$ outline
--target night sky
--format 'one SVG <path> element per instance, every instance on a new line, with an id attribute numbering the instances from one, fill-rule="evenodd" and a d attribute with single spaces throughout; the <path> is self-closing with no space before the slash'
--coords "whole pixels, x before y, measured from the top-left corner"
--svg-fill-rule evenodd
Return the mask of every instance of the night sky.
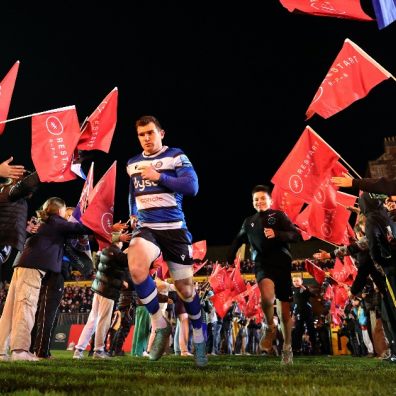
<path id="1" fill-rule="evenodd" d="M 182 148 L 193 163 L 199 177 L 200 189 L 197 196 L 184 201 L 187 223 L 195 241 L 206 239 L 209 245 L 229 244 L 246 216 L 253 214 L 250 191 L 255 184 L 267 184 L 307 126 L 304 113 L 347 37 L 352 40 L 392 74 L 396 75 L 396 22 L 380 31 L 375 23 L 291 14 L 276 0 L 265 1 L 216 4 L 195 3 L 182 6 L 169 2 L 159 5 L 149 2 L 109 2 L 106 7 L 95 5 L 88 9 L 86 2 L 55 2 L 51 8 L 43 8 L 36 2 L 24 8 L 8 2 L 2 3 L 0 31 L 0 80 L 16 61 L 21 62 L 9 114 L 10 118 L 75 104 L 81 123 L 116 85 L 119 90 L 118 121 L 110 153 L 93 152 L 96 183 L 113 161 L 118 160 L 115 208 L 115 221 L 128 219 L 127 197 L 129 180 L 124 167 L 129 157 L 141 151 L 134 126 L 135 119 L 149 113 L 158 118 L 166 132 L 164 144 Z M 368 162 L 383 154 L 383 137 L 396 135 L 396 83 L 389 79 L 375 87 L 366 97 L 326 120 L 316 115 L 307 123 L 363 176 Z M 29 118 L 8 124 L 0 141 L 1 161 L 13 153 L 15 161 L 31 169 L 31 122 Z M 31 202 L 31 213 L 50 196 L 61 196 L 70 205 L 76 205 L 84 181 L 79 179 L 73 182 L 44 184 Z M 374 17 L 370 1 L 363 1 L 363 9 Z"/>

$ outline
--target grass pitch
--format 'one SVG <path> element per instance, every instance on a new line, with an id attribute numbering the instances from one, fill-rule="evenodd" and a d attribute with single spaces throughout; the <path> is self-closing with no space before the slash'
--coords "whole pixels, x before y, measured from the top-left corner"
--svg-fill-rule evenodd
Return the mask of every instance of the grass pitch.
<path id="1" fill-rule="evenodd" d="M 165 356 L 156 362 L 151 362 L 147 358 L 125 357 L 102 360 L 87 359 L 72 360 L 72 352 L 64 351 L 54 351 L 54 360 L 46 360 L 38 362 L 0 362 L 0 393 L 16 395 L 155 395 L 289 395 L 307 396 L 312 395 L 324 396 L 355 395 L 396 395 L 396 365 L 373 358 L 356 358 L 349 356 L 331 356 L 295 357 L 293 366 L 284 367 L 280 366 L 280 358 L 257 356 L 210 356 L 208 366 L 203 369 L 196 368 L 193 359 L 177 356 Z"/>

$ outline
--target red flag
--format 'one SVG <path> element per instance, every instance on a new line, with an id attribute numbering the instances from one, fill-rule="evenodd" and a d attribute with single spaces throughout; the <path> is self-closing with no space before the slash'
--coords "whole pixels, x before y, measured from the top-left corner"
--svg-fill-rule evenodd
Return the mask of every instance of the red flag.
<path id="1" fill-rule="evenodd" d="M 291 12 L 297 10 L 301 12 L 317 16 L 334 17 L 346 19 L 352 19 L 362 21 L 374 21 L 371 17 L 364 13 L 360 4 L 360 0 L 330 0 L 332 1 L 324 0 L 280 0 L 281 4 Z"/>
<path id="2" fill-rule="evenodd" d="M 239 265 L 238 264 L 232 272 L 230 277 L 232 284 L 232 292 L 233 296 L 240 294 L 247 290 L 245 282 L 241 274 Z"/>
<path id="3" fill-rule="evenodd" d="M 312 276 L 313 276 L 317 283 L 320 285 L 322 284 L 326 276 L 326 275 L 325 271 L 316 265 L 311 261 L 307 259 L 305 261 L 305 268 L 308 273 Z"/>
<path id="4" fill-rule="evenodd" d="M 340 189 L 331 182 L 331 177 L 336 176 L 342 176 L 343 174 L 348 172 L 346 168 L 339 162 L 337 161 L 332 168 L 329 174 L 325 178 L 314 194 L 314 199 L 317 203 L 322 205 L 327 208 L 335 208 L 337 204 L 336 201 L 336 190 Z"/>
<path id="5" fill-rule="evenodd" d="M 98 182 L 95 187 L 98 193 L 93 198 L 85 212 L 81 218 L 82 223 L 88 227 L 94 232 L 99 244 L 99 248 L 100 250 L 107 246 L 111 243 L 111 237 L 113 221 L 116 175 L 116 160 L 111 166 Z"/>
<path id="6" fill-rule="evenodd" d="M 256 316 L 256 315 L 261 309 L 261 300 L 260 291 L 258 287 L 257 282 L 249 291 L 248 300 L 246 308 L 245 315 L 247 318 L 251 318 Z"/>
<path id="7" fill-rule="evenodd" d="M 208 260 L 205 261 L 201 263 L 193 263 L 193 274 L 195 274 L 202 268 L 207 264 Z"/>
<path id="8" fill-rule="evenodd" d="M 344 308 L 346 303 L 349 298 L 348 297 L 348 293 L 343 285 L 335 285 L 334 288 L 334 298 L 335 304 L 341 308 Z"/>
<path id="9" fill-rule="evenodd" d="M 92 162 L 86 179 L 79 199 L 78 203 L 74 209 L 72 214 L 67 221 L 76 222 L 81 222 L 81 216 L 85 211 L 88 205 L 88 197 L 93 187 L 93 175 L 94 163 Z M 89 243 L 89 239 L 88 235 L 85 235 L 69 239 L 69 243 L 76 249 L 83 252 L 92 260 L 91 248 Z"/>
<path id="10" fill-rule="evenodd" d="M 81 217 L 81 216 L 85 211 L 88 205 L 89 201 L 89 197 L 93 188 L 93 175 L 94 163 L 92 162 L 83 187 L 78 203 L 75 208 L 73 212 L 71 217 L 75 219 L 76 221 L 80 221 Z"/>
<path id="11" fill-rule="evenodd" d="M 271 193 L 272 203 L 271 207 L 274 209 L 280 210 L 286 213 L 292 222 L 295 220 L 301 209 L 304 203 L 305 202 L 293 194 L 289 191 L 283 189 L 277 185 L 275 185 Z"/>
<path id="12" fill-rule="evenodd" d="M 343 263 L 340 259 L 341 258 L 336 257 L 334 268 L 330 269 L 330 273 L 333 279 L 340 283 L 344 283 L 347 278 L 349 274 Z"/>
<path id="13" fill-rule="evenodd" d="M 210 284 L 214 293 L 219 293 L 227 289 L 231 291 L 231 281 L 228 273 L 225 267 L 221 267 L 221 264 L 216 264 L 213 272 L 211 275 L 208 280 Z"/>
<path id="14" fill-rule="evenodd" d="M 326 207 L 314 201 L 306 207 L 308 219 L 308 230 L 309 234 L 323 240 L 336 244 L 341 244 L 344 239 L 345 232 L 351 212 L 346 209 L 345 206 L 352 206 L 356 200 L 357 197 L 352 195 L 336 191 L 337 205 L 335 208 L 330 207 Z"/>
<path id="15" fill-rule="evenodd" d="M 109 151 L 117 121 L 118 90 L 116 86 L 105 98 L 96 109 L 88 118 L 82 127 L 80 140 L 79 140 L 77 148 L 80 150 L 100 150 L 108 153 Z"/>
<path id="16" fill-rule="evenodd" d="M 244 294 L 240 294 L 233 297 L 237 304 L 239 308 L 241 313 L 245 316 L 246 309 L 247 303 L 246 298 L 242 295 Z"/>
<path id="17" fill-rule="evenodd" d="M 206 239 L 201 241 L 198 241 L 192 244 L 192 255 L 194 260 L 203 260 L 206 255 L 207 249 Z"/>
<path id="18" fill-rule="evenodd" d="M 323 297 L 324 300 L 329 301 L 333 300 L 334 294 L 333 290 L 333 286 L 332 285 L 328 285 L 324 294 Z"/>
<path id="19" fill-rule="evenodd" d="M 306 112 L 307 119 L 311 118 L 315 112 L 324 118 L 328 118 L 347 107 L 358 99 L 365 97 L 374 86 L 391 77 L 394 77 L 358 46 L 350 40 L 346 39 L 341 50 L 320 86 Z"/>
<path id="20" fill-rule="evenodd" d="M 76 179 L 76 174 L 71 171 L 71 167 L 72 155 L 79 139 L 79 125 L 75 105 L 63 108 L 45 112 L 32 116 L 32 144 L 31 151 L 32 159 L 38 174 L 41 182 L 65 182 L 71 180 Z"/>
<path id="21" fill-rule="evenodd" d="M 309 225 L 309 218 L 310 208 L 308 205 L 297 217 L 294 222 L 298 229 L 304 241 L 309 239 L 313 236 L 310 234 Z"/>
<path id="22" fill-rule="evenodd" d="M 332 326 L 339 326 L 343 323 L 342 322 L 344 315 L 343 311 L 340 307 L 336 305 L 335 300 L 334 298 L 331 303 L 330 309 L 329 311 L 331 315 L 332 321 Z"/>
<path id="23" fill-rule="evenodd" d="M 348 245 L 356 241 L 356 235 L 352 227 L 348 222 L 345 229 L 343 237 L 340 244 L 343 245 Z"/>
<path id="24" fill-rule="evenodd" d="M 150 270 L 150 275 L 152 275 L 156 272 L 161 274 L 160 278 L 163 280 L 168 278 L 170 275 L 168 266 L 166 262 L 163 258 L 162 254 L 160 254 L 160 256 L 154 261 L 151 269 Z"/>
<path id="25" fill-rule="evenodd" d="M 351 286 L 356 277 L 358 271 L 354 262 L 354 259 L 350 256 L 344 256 L 343 259 L 345 269 L 348 275 L 345 282 L 347 285 Z"/>
<path id="26" fill-rule="evenodd" d="M 12 67 L 4 78 L 0 84 L 0 121 L 6 121 L 8 114 L 12 96 L 19 68 L 20 61 L 17 61 Z M 5 122 L 0 125 L 0 136 L 4 132 L 5 126 Z"/>
<path id="27" fill-rule="evenodd" d="M 339 156 L 313 129 L 307 126 L 291 151 L 271 180 L 272 183 L 291 193 L 307 203 L 311 201 L 318 187 L 330 172 Z"/>
<path id="28" fill-rule="evenodd" d="M 220 292 L 216 293 L 210 298 L 216 311 L 216 314 L 222 318 L 224 318 L 224 317 L 231 306 L 232 304 L 231 291 L 228 289 Z"/>

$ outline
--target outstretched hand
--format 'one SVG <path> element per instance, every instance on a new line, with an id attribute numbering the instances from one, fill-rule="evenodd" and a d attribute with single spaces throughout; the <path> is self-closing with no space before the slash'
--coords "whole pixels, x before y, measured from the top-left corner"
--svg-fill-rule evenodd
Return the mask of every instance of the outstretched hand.
<path id="1" fill-rule="evenodd" d="M 353 179 L 349 174 L 345 173 L 343 173 L 343 177 L 335 176 L 331 178 L 331 182 L 337 186 L 340 187 L 352 187 L 352 183 Z"/>
<path id="2" fill-rule="evenodd" d="M 113 224 L 112 227 L 112 231 L 115 232 L 121 232 L 127 229 L 128 228 L 128 224 L 126 223 L 121 223 L 121 221 L 118 222 Z"/>
<path id="3" fill-rule="evenodd" d="M 24 175 L 25 169 L 23 165 L 11 165 L 9 164 L 13 161 L 13 157 L 10 157 L 10 158 L 0 164 L 0 177 L 13 178 L 18 178 Z"/>
<path id="4" fill-rule="evenodd" d="M 314 253 L 313 256 L 314 259 L 319 260 L 324 260 L 329 259 L 331 258 L 330 253 L 329 253 L 324 250 L 320 249 L 321 250 L 317 253 Z"/>

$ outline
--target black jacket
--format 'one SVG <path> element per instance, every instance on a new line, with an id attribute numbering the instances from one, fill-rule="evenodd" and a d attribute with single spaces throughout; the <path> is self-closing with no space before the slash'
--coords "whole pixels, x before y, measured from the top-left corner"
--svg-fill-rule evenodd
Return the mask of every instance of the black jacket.
<path id="1" fill-rule="evenodd" d="M 395 224 L 391 220 L 387 211 L 383 205 L 383 200 L 377 198 L 368 192 L 364 192 L 359 198 L 359 204 L 361 211 L 366 217 L 365 233 L 368 241 L 370 255 L 374 262 L 378 264 L 382 267 L 387 267 L 392 265 L 392 250 L 389 241 L 389 231 L 394 235 L 396 235 L 396 231 Z"/>
<path id="2" fill-rule="evenodd" d="M 102 296 L 115 301 L 119 299 L 121 289 L 124 281 L 127 281 L 128 262 L 126 254 L 121 251 L 116 245 L 110 245 L 110 246 L 102 250 L 99 256 L 99 263 L 95 278 L 90 289 Z"/>
<path id="3" fill-rule="evenodd" d="M 360 190 L 379 194 L 396 195 L 396 179 L 381 178 L 377 179 L 369 178 L 364 178 L 362 179 L 352 179 L 352 187 L 356 188 Z"/>
<path id="4" fill-rule="evenodd" d="M 37 189 L 40 182 L 37 173 L 34 172 L 21 179 L 10 183 L 0 183 L 0 246 L 9 245 L 18 250 L 18 251 L 22 251 L 26 238 L 26 228 L 28 212 L 28 207 L 27 200 Z"/>
<path id="5" fill-rule="evenodd" d="M 289 242 L 297 242 L 302 240 L 301 235 L 297 229 L 284 212 L 277 210 L 269 209 L 263 212 L 259 212 L 252 216 L 245 219 L 239 232 L 232 244 L 227 255 L 227 262 L 232 263 L 239 248 L 244 243 L 249 243 L 252 249 L 252 259 L 256 262 L 265 262 L 274 260 L 281 255 L 285 255 L 289 257 L 291 262 L 291 255 L 289 247 Z M 264 228 L 272 228 L 275 233 L 275 238 L 266 238 L 264 234 Z"/>

